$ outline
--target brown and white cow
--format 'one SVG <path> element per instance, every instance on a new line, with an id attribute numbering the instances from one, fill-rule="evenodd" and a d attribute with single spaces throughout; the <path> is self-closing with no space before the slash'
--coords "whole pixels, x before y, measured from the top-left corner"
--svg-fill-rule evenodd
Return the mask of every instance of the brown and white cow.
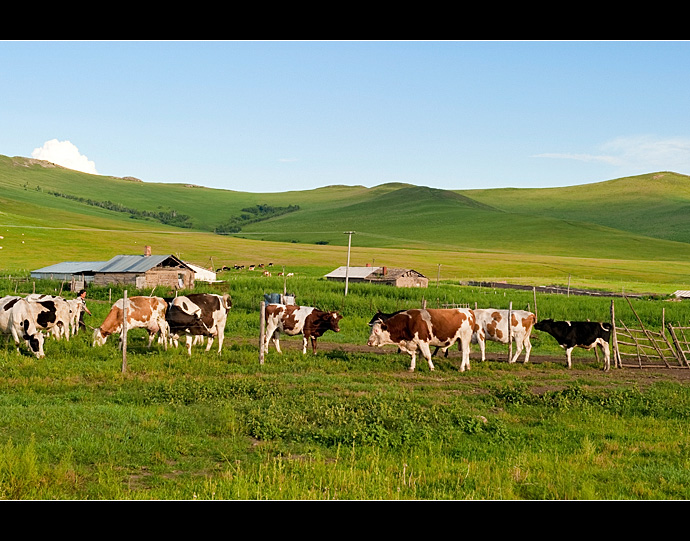
<path id="1" fill-rule="evenodd" d="M 481 360 L 485 361 L 485 344 L 487 340 L 508 344 L 508 324 L 509 310 L 488 308 L 489 309 L 473 309 L 477 326 L 475 335 L 481 351 Z M 524 363 L 528 362 L 532 346 L 530 339 L 531 333 L 536 320 L 535 314 L 525 310 L 511 310 L 511 326 L 510 331 L 516 346 L 516 352 L 509 362 L 516 362 L 524 347 L 525 352 Z"/>
<path id="2" fill-rule="evenodd" d="M 218 353 L 221 352 L 223 343 L 228 312 L 232 305 L 231 297 L 227 294 L 223 295 L 201 293 L 185 295 L 169 299 L 169 305 L 166 315 L 166 320 L 169 330 L 171 340 L 176 347 L 180 336 L 185 336 L 188 354 L 191 355 L 191 349 L 196 337 L 206 336 L 208 340 L 206 350 L 209 351 L 212 346 L 214 339 L 218 339 Z"/>
<path id="3" fill-rule="evenodd" d="M 165 316 L 168 304 L 161 297 L 134 296 L 128 298 L 127 329 L 142 328 L 147 330 L 149 334 L 148 348 L 150 347 L 156 334 L 161 334 L 167 350 L 167 327 Z M 123 318 L 123 299 L 119 299 L 112 307 L 101 326 L 95 329 L 93 335 L 93 346 L 102 346 L 111 334 L 122 332 Z M 118 347 L 122 348 L 122 336 Z"/>
<path id="4" fill-rule="evenodd" d="M 431 371 L 435 369 L 431 358 L 430 345 L 448 348 L 458 341 L 462 354 L 460 371 L 470 370 L 469 356 L 471 340 L 475 325 L 475 317 L 472 310 L 458 308 L 456 309 L 413 309 L 399 312 L 384 320 L 379 318 L 372 321 L 371 326 L 371 333 L 367 343 L 370 346 L 381 347 L 387 344 L 397 345 L 401 350 L 411 355 L 410 371 L 414 371 L 416 364 L 416 353 L 418 348 L 427 361 Z"/>
<path id="5" fill-rule="evenodd" d="M 17 296 L 7 296 L 0 299 L 0 333 L 11 335 L 19 352 L 19 346 L 22 340 L 24 341 L 31 352 L 38 358 L 44 358 L 44 353 L 43 348 L 44 338 L 42 334 L 35 324 L 29 301 Z"/>
<path id="6" fill-rule="evenodd" d="M 281 332 L 290 336 L 303 335 L 302 353 L 306 355 L 308 342 L 311 341 L 312 353 L 316 353 L 317 339 L 329 330 L 340 332 L 339 323 L 343 316 L 334 311 L 323 311 L 314 307 L 277 304 L 268 304 L 266 308 L 265 318 L 266 322 L 265 338 L 263 346 L 264 352 L 268 352 L 269 341 L 272 340 L 278 353 L 282 353 L 279 342 Z"/>

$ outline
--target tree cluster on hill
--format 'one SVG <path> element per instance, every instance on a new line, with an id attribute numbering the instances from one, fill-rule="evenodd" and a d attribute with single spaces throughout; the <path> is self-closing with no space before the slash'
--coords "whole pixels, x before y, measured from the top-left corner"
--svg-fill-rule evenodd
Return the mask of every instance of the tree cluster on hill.
<path id="1" fill-rule="evenodd" d="M 167 225 L 184 228 L 191 228 L 190 216 L 178 213 L 175 209 L 155 211 L 140 210 L 124 206 L 122 204 L 109 201 L 99 201 L 88 198 L 47 190 L 45 192 L 55 196 L 76 201 L 85 204 L 117 212 L 128 213 L 132 219 L 153 219 Z"/>
<path id="2" fill-rule="evenodd" d="M 213 231 L 218 234 L 227 234 L 240 233 L 242 226 L 266 220 L 278 216 L 299 210 L 299 205 L 290 205 L 286 207 L 275 207 L 265 204 L 260 204 L 255 206 L 241 209 L 243 214 L 231 217 L 225 222 L 217 226 Z"/>

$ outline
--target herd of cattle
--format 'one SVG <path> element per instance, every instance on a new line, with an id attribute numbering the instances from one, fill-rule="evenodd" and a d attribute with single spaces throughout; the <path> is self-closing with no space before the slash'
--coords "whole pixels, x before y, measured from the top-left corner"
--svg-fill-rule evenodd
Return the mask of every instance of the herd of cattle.
<path id="1" fill-rule="evenodd" d="M 430 370 L 434 369 L 431 346 L 446 353 L 457 342 L 462 357 L 460 371 L 469 370 L 470 343 L 479 343 L 481 359 L 485 361 L 485 344 L 487 340 L 508 344 L 510 339 L 516 343 L 516 353 L 508 361 L 514 363 L 525 349 L 524 362 L 528 362 L 531 350 L 530 337 L 533 329 L 548 333 L 565 349 L 568 369 L 572 366 L 571 353 L 576 346 L 587 349 L 600 347 L 604 353 L 604 370 L 610 370 L 609 341 L 612 328 L 609 324 L 585 321 L 573 322 L 547 319 L 537 322 L 535 314 L 525 310 L 475 309 L 408 309 L 389 314 L 379 312 L 369 321 L 370 335 L 366 345 L 373 347 L 393 345 L 411 357 L 410 371 L 414 371 L 417 351 L 427 360 Z M 149 333 L 149 348 L 156 336 L 166 349 L 171 345 L 176 347 L 183 336 L 189 356 L 193 344 L 207 339 L 206 352 L 217 338 L 219 354 L 222 348 L 228 312 L 232 305 L 229 295 L 200 293 L 170 298 L 135 296 L 128 299 L 127 329 L 142 328 Z M 36 357 L 43 358 L 44 332 L 58 339 L 68 339 L 78 331 L 80 311 L 84 308 L 80 300 L 69 300 L 56 296 L 34 294 L 25 297 L 9 296 L 0 298 L 0 332 L 12 336 L 17 347 L 23 342 Z M 270 304 L 265 308 L 265 337 L 261 346 L 265 354 L 271 340 L 280 354 L 280 333 L 291 336 L 302 335 L 303 341 L 302 353 L 306 353 L 309 341 L 315 354 L 317 339 L 327 331 L 339 332 L 340 313 L 305 306 Z M 122 344 L 123 320 L 123 299 L 119 299 L 112 307 L 102 324 L 93 331 L 93 346 L 102 346 L 111 334 L 120 334 L 120 348 Z"/>

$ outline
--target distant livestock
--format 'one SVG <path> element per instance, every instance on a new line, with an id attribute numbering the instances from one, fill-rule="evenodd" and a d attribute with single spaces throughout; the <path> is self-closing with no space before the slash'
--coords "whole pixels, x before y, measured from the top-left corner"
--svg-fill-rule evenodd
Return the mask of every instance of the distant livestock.
<path id="1" fill-rule="evenodd" d="M 551 319 L 544 319 L 534 325 L 535 329 L 550 334 L 566 352 L 567 367 L 571 369 L 571 352 L 576 346 L 588 350 L 599 346 L 604 352 L 605 357 L 603 370 L 608 371 L 610 367 L 610 356 L 609 343 L 612 327 L 609 323 L 582 321 L 555 321 Z"/>
<path id="2" fill-rule="evenodd" d="M 31 352 L 39 359 L 45 357 L 43 348 L 44 340 L 43 335 L 37 327 L 33 319 L 33 315 L 28 301 L 16 296 L 7 296 L 0 299 L 0 333 L 11 335 L 15 343 L 18 352 L 20 352 L 19 346 L 23 341 Z"/>
<path id="3" fill-rule="evenodd" d="M 156 334 L 161 334 L 167 350 L 167 327 L 165 316 L 167 305 L 164 299 L 158 297 L 134 296 L 128 299 L 127 322 L 127 329 L 142 328 L 147 330 L 149 334 L 148 348 L 150 347 Z M 93 346 L 103 346 L 110 335 L 116 333 L 122 333 L 123 319 L 123 307 L 124 299 L 119 299 L 112 307 L 101 326 L 95 329 L 93 335 Z M 122 349 L 122 335 L 118 346 Z"/>
<path id="4" fill-rule="evenodd" d="M 223 342 L 228 312 L 232 305 L 231 297 L 226 294 L 222 296 L 215 294 L 198 293 L 184 296 L 179 296 L 169 300 L 169 305 L 166 315 L 166 319 L 171 339 L 176 346 L 181 335 L 185 337 L 188 354 L 191 355 L 191 349 L 195 337 L 206 336 L 208 340 L 206 351 L 209 351 L 212 346 L 214 339 L 218 339 L 218 353 L 221 353 Z"/>
<path id="5" fill-rule="evenodd" d="M 339 325 L 342 315 L 331 311 L 323 311 L 313 307 L 276 304 L 268 304 L 266 308 L 266 330 L 263 346 L 264 352 L 268 352 L 269 341 L 272 340 L 278 353 L 282 353 L 279 342 L 280 332 L 284 333 L 290 336 L 303 335 L 302 353 L 306 354 L 308 341 L 311 341 L 312 353 L 316 353 L 317 339 L 329 330 L 336 332 L 340 331 Z"/>
<path id="6" fill-rule="evenodd" d="M 470 369 L 469 357 L 472 334 L 475 326 L 475 317 L 471 309 L 415 309 L 397 312 L 386 319 L 374 317 L 371 322 L 371 331 L 367 346 L 380 347 L 389 344 L 397 345 L 399 349 L 409 354 L 411 358 L 410 371 L 414 371 L 416 364 L 416 353 L 418 349 L 427 360 L 430 370 L 435 370 L 431 357 L 430 346 L 436 346 L 447 349 L 457 342 L 462 353 L 460 372 Z"/>

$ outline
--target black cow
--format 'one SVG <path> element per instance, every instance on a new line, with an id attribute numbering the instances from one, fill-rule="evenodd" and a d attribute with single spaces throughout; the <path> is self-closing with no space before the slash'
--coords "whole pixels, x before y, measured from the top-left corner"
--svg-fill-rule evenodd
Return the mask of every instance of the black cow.
<path id="1" fill-rule="evenodd" d="M 607 372 L 610 368 L 610 356 L 609 343 L 612 326 L 606 323 L 583 321 L 555 321 L 550 318 L 537 322 L 533 328 L 547 333 L 557 340 L 560 346 L 566 350 L 567 367 L 571 369 L 571 352 L 577 346 L 588 350 L 599 346 L 604 352 L 605 357 L 603 370 Z"/>

